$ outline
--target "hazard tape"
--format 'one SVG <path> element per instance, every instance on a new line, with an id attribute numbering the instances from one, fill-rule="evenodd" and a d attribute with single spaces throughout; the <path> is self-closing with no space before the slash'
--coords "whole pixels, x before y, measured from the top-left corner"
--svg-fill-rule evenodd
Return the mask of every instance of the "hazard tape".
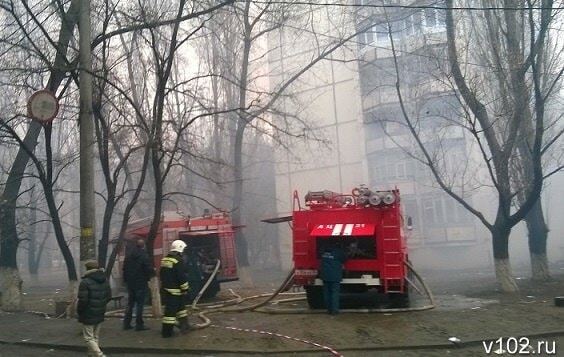
<path id="1" fill-rule="evenodd" d="M 279 337 L 300 342 L 307 344 L 324 349 L 328 351 L 333 355 L 343 357 L 343 355 L 329 346 L 322 345 L 314 342 L 303 339 L 285 335 L 277 333 L 259 330 L 253 329 L 240 328 L 231 326 L 227 326 L 211 325 L 211 327 L 218 327 L 227 329 L 232 330 L 244 332 L 249 332 L 267 335 Z"/>

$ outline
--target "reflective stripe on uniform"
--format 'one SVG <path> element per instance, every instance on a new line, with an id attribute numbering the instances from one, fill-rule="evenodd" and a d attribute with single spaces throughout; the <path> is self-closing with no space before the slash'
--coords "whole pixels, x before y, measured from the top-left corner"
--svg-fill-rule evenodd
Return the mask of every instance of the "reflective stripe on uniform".
<path id="1" fill-rule="evenodd" d="M 162 320 L 162 324 L 175 324 L 176 322 L 176 317 L 171 317 L 163 316 Z"/>
<path id="2" fill-rule="evenodd" d="M 176 313 L 176 318 L 182 318 L 187 316 L 188 314 L 187 315 L 187 310 L 181 310 Z"/>
<path id="3" fill-rule="evenodd" d="M 189 286 L 187 281 L 186 283 L 181 284 L 180 287 L 181 290 L 188 290 Z"/>
<path id="4" fill-rule="evenodd" d="M 170 257 L 163 257 L 161 261 L 161 267 L 168 268 L 172 268 L 174 264 L 178 264 L 178 260 L 174 258 Z"/>
<path id="5" fill-rule="evenodd" d="M 182 295 L 182 293 L 181 289 L 167 288 L 163 289 L 172 295 Z"/>

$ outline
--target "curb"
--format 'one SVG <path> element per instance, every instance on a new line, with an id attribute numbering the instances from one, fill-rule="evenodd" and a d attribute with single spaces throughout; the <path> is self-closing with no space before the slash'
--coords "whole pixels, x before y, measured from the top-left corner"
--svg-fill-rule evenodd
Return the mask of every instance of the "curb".
<path id="1" fill-rule="evenodd" d="M 103 351 L 110 353 L 148 353 L 176 355 L 189 353 L 198 354 L 227 354 L 270 355 L 294 353 L 327 353 L 326 349 L 319 348 L 303 349 L 291 349 L 275 351 L 255 350 L 198 349 L 184 348 L 165 348 L 106 346 Z M 477 340 L 462 341 L 457 343 L 445 343 L 410 345 L 395 345 L 381 346 L 373 345 L 349 347 L 335 347 L 335 349 L 341 352 L 352 351 L 382 351 L 405 350 L 457 349 L 481 345 L 485 341 L 494 341 L 501 337 L 506 338 L 510 336 L 497 336 L 494 338 L 488 338 Z M 0 340 L 0 345 L 9 345 L 56 349 L 70 351 L 84 352 L 86 347 L 82 345 L 58 344 L 45 343 L 41 342 L 17 341 L 10 341 Z M 544 332 L 519 334 L 520 337 L 524 336 L 532 338 L 540 338 L 547 337 L 564 336 L 564 330 L 557 330 Z"/>

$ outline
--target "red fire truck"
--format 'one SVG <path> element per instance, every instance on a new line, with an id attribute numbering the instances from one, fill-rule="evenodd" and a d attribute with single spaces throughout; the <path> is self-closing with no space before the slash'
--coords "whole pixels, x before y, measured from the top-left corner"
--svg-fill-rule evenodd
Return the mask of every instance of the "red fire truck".
<path id="1" fill-rule="evenodd" d="M 295 270 L 294 283 L 305 288 L 309 305 L 313 308 L 323 308 L 322 282 L 319 278 L 320 256 L 327 247 L 339 245 L 349 257 L 344 265 L 343 279 L 341 285 L 343 292 L 364 292 L 370 289 L 375 289 L 389 296 L 391 300 L 405 304 L 407 300 L 406 262 L 408 258 L 403 230 L 403 220 L 400 209 L 400 194 L 398 189 L 387 191 L 373 191 L 364 187 L 353 189 L 352 194 L 340 194 L 328 191 L 310 192 L 305 196 L 305 208 L 301 207 L 297 192 L 294 192 L 294 205 L 292 217 L 293 245 L 293 258 Z"/>
<path id="2" fill-rule="evenodd" d="M 177 212 L 165 211 L 154 242 L 153 256 L 155 269 L 159 270 L 162 257 L 167 255 L 171 242 L 178 239 L 184 240 L 187 244 L 185 253 L 187 264 L 197 265 L 197 268 L 202 270 L 202 275 L 206 276 L 214 267 L 219 258 L 221 262 L 221 267 L 217 275 L 217 283 L 238 280 L 234 232 L 234 228 L 229 215 L 225 212 L 213 213 L 205 212 L 203 216 L 197 217 L 185 216 Z M 125 243 L 118 256 L 118 269 L 113 270 L 115 279 L 119 281 L 121 277 L 123 264 L 128 246 L 133 245 L 137 239 L 147 239 L 152 217 L 134 221 L 129 224 L 125 239 Z M 219 287 L 211 290 L 218 291 Z M 199 291 L 191 291 L 195 294 Z"/>

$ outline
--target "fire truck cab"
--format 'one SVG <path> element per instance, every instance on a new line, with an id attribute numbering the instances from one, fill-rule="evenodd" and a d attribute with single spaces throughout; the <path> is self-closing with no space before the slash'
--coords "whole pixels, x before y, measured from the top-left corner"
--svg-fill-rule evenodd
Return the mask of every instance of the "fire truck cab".
<path id="1" fill-rule="evenodd" d="M 199 289 L 214 268 L 218 259 L 222 262 L 215 283 L 203 297 L 209 297 L 215 295 L 219 290 L 219 283 L 229 281 L 238 280 L 234 233 L 234 229 L 232 225 L 230 216 L 226 212 L 210 213 L 206 210 L 203 216 L 197 217 L 185 216 L 177 212 L 169 211 L 164 212 L 153 245 L 153 259 L 155 270 L 159 270 L 162 257 L 167 255 L 172 241 L 180 239 L 187 243 L 187 247 L 184 253 L 184 260 L 187 266 L 189 280 L 191 287 L 190 295 L 198 293 Z M 132 221 L 128 227 L 123 246 L 118 255 L 118 269 L 114 269 L 115 278 L 118 282 L 121 278 L 123 264 L 128 248 L 134 244 L 136 240 L 141 239 L 146 240 L 149 232 L 152 217 Z"/>
<path id="2" fill-rule="evenodd" d="M 292 216 L 293 246 L 293 259 L 295 270 L 294 284 L 303 286 L 306 290 L 308 302 L 311 308 L 323 308 L 322 282 L 319 278 L 320 260 L 325 248 L 339 245 L 348 258 L 344 264 L 343 278 L 341 284 L 342 291 L 353 293 L 375 289 L 393 298 L 407 299 L 406 267 L 405 263 L 408 259 L 405 237 L 403 233 L 403 221 L 400 209 L 400 190 L 380 191 L 372 191 L 364 187 L 353 189 L 352 194 L 341 194 L 328 191 L 309 192 L 305 197 L 305 208 L 301 207 L 297 192 L 294 192 L 294 207 Z"/>

